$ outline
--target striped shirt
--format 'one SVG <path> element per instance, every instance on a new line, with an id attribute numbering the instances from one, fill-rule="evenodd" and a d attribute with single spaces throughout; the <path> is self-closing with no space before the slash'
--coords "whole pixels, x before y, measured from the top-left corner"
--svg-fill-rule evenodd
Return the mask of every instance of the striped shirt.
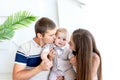
<path id="1" fill-rule="evenodd" d="M 26 67 L 26 69 L 31 69 L 37 66 L 41 63 L 42 59 L 41 60 L 40 54 L 42 50 L 42 46 L 41 48 L 34 40 L 30 40 L 32 41 L 29 41 L 26 43 L 20 46 L 17 52 L 16 51 L 15 63 L 21 65 L 25 65 Z M 48 80 L 49 71 L 43 71 L 39 73 L 31 78 L 30 80 Z"/>

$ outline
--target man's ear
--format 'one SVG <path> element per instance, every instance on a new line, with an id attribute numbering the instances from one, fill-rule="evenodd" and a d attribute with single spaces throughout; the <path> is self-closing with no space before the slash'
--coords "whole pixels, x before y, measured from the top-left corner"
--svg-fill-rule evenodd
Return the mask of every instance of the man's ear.
<path id="1" fill-rule="evenodd" d="M 43 37 L 41 33 L 37 33 L 37 36 L 38 38 L 42 38 Z"/>

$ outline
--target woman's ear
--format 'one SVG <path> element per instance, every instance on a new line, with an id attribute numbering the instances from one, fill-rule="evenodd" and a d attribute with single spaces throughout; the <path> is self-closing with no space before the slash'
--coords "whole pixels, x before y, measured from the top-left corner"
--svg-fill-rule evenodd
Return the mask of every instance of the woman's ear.
<path id="1" fill-rule="evenodd" d="M 43 37 L 41 33 L 37 33 L 37 36 L 38 38 L 42 38 Z"/>

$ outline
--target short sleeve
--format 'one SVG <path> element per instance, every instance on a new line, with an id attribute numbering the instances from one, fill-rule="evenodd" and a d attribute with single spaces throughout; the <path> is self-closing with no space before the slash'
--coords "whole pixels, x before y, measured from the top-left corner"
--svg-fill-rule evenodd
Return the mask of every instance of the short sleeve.
<path id="1" fill-rule="evenodd" d="M 20 47 L 16 53 L 15 59 L 15 63 L 20 64 L 26 65 L 27 63 L 27 56 L 21 48 Z"/>

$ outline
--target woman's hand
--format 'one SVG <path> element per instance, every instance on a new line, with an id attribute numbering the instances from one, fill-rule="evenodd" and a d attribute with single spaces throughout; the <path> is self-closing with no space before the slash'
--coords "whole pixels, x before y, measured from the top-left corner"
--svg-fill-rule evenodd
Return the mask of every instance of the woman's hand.
<path id="1" fill-rule="evenodd" d="M 76 66 L 77 62 L 76 64 L 76 56 L 72 56 L 74 57 L 71 57 L 70 62 L 72 65 Z"/>

